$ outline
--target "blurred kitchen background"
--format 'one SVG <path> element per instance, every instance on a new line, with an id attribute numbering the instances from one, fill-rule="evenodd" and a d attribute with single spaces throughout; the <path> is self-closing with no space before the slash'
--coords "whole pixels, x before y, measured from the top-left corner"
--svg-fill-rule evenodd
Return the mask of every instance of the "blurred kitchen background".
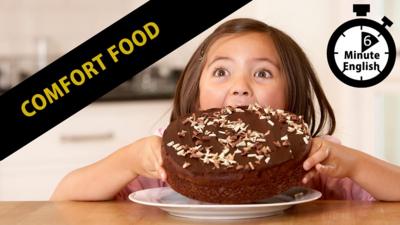
<path id="1" fill-rule="evenodd" d="M 199 44 L 215 27 L 214 26 L 101 98 L 33 141 L 11 156 L 0 162 L 0 200 L 45 200 L 49 198 L 56 185 L 69 171 L 97 161 L 119 148 L 145 136 L 153 134 L 157 129 L 168 124 L 176 81 L 189 58 Z M 355 17 L 351 7 L 353 3 L 371 3 L 370 19 L 381 21 L 384 14 L 395 23 L 389 29 L 397 45 L 400 46 L 400 1 L 394 0 L 359 1 L 339 0 L 313 0 L 293 1 L 255 0 L 227 18 L 249 17 L 261 20 L 286 32 L 300 44 L 310 59 L 319 77 L 337 116 L 337 128 L 335 134 L 343 144 L 363 151 L 380 158 L 400 165 L 400 55 L 390 76 L 383 82 L 371 88 L 359 89 L 346 86 L 336 79 L 330 70 L 326 58 L 326 47 L 330 36 L 339 25 Z M 142 0 L 118 0 L 110 1 L 88 0 L 81 1 L 73 0 L 0 0 L 0 95 L 12 87 L 146 2 Z"/>

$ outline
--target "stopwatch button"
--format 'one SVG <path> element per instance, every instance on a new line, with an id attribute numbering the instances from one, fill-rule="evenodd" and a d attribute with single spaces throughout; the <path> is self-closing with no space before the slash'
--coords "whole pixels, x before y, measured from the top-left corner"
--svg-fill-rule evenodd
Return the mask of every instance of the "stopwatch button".
<path id="1" fill-rule="evenodd" d="M 382 24 L 385 28 L 385 26 L 389 26 L 390 27 L 393 23 L 390 19 L 385 16 L 382 18 L 383 24 Z"/>
<path id="2" fill-rule="evenodd" d="M 366 16 L 369 11 L 370 13 L 370 5 L 368 4 L 353 4 L 353 12 L 357 13 L 356 14 L 356 16 Z"/>

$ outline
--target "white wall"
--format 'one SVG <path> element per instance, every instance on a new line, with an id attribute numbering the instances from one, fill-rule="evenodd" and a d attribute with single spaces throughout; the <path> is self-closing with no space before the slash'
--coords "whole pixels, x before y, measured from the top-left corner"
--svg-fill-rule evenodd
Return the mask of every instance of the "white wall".
<path id="1" fill-rule="evenodd" d="M 145 0 L 118 0 L 110 1 L 86 0 L 82 1 L 74 0 L 37 0 L 33 1 L 27 0 L 2 0 L 0 3 L 0 56 L 21 55 L 29 55 L 37 53 L 35 43 L 38 38 L 46 38 L 49 42 L 49 48 L 50 54 L 64 54 L 118 20 L 145 2 Z"/>

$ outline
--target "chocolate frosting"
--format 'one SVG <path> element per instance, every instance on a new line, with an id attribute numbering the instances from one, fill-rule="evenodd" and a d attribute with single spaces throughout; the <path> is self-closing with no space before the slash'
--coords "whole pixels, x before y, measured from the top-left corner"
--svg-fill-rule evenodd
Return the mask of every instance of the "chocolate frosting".
<path id="1" fill-rule="evenodd" d="M 163 160 L 167 160 L 174 165 L 178 171 L 192 177 L 201 177 L 205 175 L 217 175 L 219 180 L 224 179 L 230 180 L 234 176 L 242 176 L 240 172 L 249 172 L 267 169 L 291 160 L 298 161 L 304 158 L 309 149 L 310 136 L 307 125 L 302 117 L 286 111 L 267 107 L 261 107 L 257 104 L 248 106 L 216 108 L 197 112 L 182 117 L 172 122 L 165 131 L 163 137 L 164 149 Z"/>

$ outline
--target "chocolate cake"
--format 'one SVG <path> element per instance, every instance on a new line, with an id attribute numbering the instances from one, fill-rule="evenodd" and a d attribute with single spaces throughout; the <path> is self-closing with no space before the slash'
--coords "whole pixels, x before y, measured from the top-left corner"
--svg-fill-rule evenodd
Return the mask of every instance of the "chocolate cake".
<path id="1" fill-rule="evenodd" d="M 268 107 L 264 108 L 256 104 L 250 106 L 215 108 L 187 115 L 172 122 L 164 132 L 162 153 L 163 161 L 163 166 L 167 174 L 167 181 L 172 188 L 179 193 L 193 199 L 215 203 L 247 203 L 266 198 L 282 192 L 293 186 L 300 185 L 305 172 L 302 167 L 302 163 L 308 155 L 310 144 L 310 136 L 307 125 L 300 116 L 281 110 L 276 110 Z"/>

